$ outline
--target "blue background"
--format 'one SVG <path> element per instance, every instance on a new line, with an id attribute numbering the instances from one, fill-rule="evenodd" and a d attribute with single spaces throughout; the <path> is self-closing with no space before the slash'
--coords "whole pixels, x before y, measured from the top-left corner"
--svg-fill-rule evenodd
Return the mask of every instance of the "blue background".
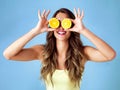
<path id="1" fill-rule="evenodd" d="M 19 61 L 9 61 L 4 58 L 2 54 L 5 48 L 6 48 L 14 41 L 26 33 L 36 25 L 38 20 L 37 13 L 38 9 L 42 10 L 45 9 L 49 10 L 50 8 L 51 12 L 48 18 L 49 19 L 56 10 L 62 7 L 64 7 L 68 8 L 73 11 L 74 7 L 83 9 L 85 13 L 85 16 L 83 21 L 87 28 L 88 28 L 97 35 L 103 39 L 109 44 L 116 50 L 117 54 L 116 58 L 112 61 L 103 63 L 89 62 L 87 62 L 85 66 L 85 70 L 81 86 L 81 90 L 120 90 L 120 60 L 119 62 L 120 56 L 119 57 L 120 51 L 120 47 L 119 49 L 120 43 L 119 37 L 120 33 L 120 1 L 118 0 L 0 0 L 0 90 L 45 90 L 45 88 L 44 84 L 40 79 L 39 81 L 40 71 L 40 64 L 42 64 L 38 61 L 21 62 Z M 36 37 L 25 46 L 28 47 L 37 44 L 44 44 L 46 40 L 46 33 L 45 33 Z M 84 44 L 91 45 L 93 44 L 89 41 L 83 36 L 82 35 L 82 39 L 84 43 Z"/>

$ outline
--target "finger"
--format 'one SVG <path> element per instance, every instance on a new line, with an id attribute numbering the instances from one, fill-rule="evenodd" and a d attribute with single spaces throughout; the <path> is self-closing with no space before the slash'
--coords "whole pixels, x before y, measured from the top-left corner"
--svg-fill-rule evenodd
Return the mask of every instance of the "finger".
<path id="1" fill-rule="evenodd" d="M 77 13 L 76 8 L 74 8 L 74 13 L 76 18 L 78 16 Z"/>
<path id="2" fill-rule="evenodd" d="M 71 28 L 66 31 L 72 31 L 73 33 L 74 29 L 72 28 Z"/>
<path id="3" fill-rule="evenodd" d="M 84 11 L 82 9 L 81 16 L 81 20 L 84 16 Z"/>
<path id="4" fill-rule="evenodd" d="M 38 10 L 38 18 L 41 19 L 40 10 Z"/>
<path id="5" fill-rule="evenodd" d="M 45 14 L 45 18 L 47 18 L 50 12 L 50 10 L 48 10 Z"/>
<path id="6" fill-rule="evenodd" d="M 69 29 L 65 29 L 65 31 L 70 31 L 70 27 Z"/>
<path id="7" fill-rule="evenodd" d="M 50 28 L 46 29 L 49 31 L 54 31 L 56 29 Z"/>
<path id="8" fill-rule="evenodd" d="M 45 9 L 42 13 L 41 17 L 45 17 L 46 10 Z"/>
<path id="9" fill-rule="evenodd" d="M 78 17 L 82 16 L 80 14 L 80 8 L 78 8 Z"/>

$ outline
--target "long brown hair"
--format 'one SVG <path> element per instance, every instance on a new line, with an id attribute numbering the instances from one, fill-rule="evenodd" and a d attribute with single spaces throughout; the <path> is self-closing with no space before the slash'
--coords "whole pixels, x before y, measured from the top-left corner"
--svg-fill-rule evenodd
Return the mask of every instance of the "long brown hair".
<path id="1" fill-rule="evenodd" d="M 86 58 L 83 51 L 83 45 L 80 38 L 80 34 L 75 32 L 71 32 L 71 34 L 68 41 L 69 45 L 69 47 L 67 51 L 65 66 L 68 72 L 69 77 L 71 81 L 72 82 L 76 85 L 79 85 L 81 79 L 82 73 L 84 69 L 84 64 L 83 66 L 82 61 L 86 60 Z M 54 32 L 48 32 L 47 34 L 46 43 L 44 47 L 44 52 L 43 54 L 44 58 L 42 67 L 41 72 L 42 78 L 47 81 L 47 76 L 49 73 L 50 77 L 51 83 L 52 81 L 52 76 L 58 65 L 57 59 L 58 55 L 57 54 L 56 43 L 56 39 L 54 35 Z M 65 8 L 60 8 L 62 9 L 57 10 L 53 16 L 53 17 L 57 17 L 56 16 L 59 12 L 67 14 L 69 18 L 74 19 L 75 19 L 75 17 L 73 13 L 69 10 Z"/>

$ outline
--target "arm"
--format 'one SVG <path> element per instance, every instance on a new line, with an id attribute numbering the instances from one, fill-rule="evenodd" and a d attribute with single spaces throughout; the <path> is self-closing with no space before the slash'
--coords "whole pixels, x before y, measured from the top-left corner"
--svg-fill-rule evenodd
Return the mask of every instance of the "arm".
<path id="1" fill-rule="evenodd" d="M 39 55 L 37 51 L 36 51 L 38 47 L 39 46 L 35 46 L 28 48 L 24 48 L 24 47 L 30 40 L 36 36 L 35 32 L 34 34 L 34 29 L 32 30 L 20 38 L 14 42 L 5 50 L 3 54 L 4 54 L 5 58 L 11 60 L 31 60 L 38 59 L 38 55 Z M 41 47 L 38 48 L 41 49 Z"/>
<path id="2" fill-rule="evenodd" d="M 97 48 L 94 48 L 90 46 L 86 46 L 84 47 L 84 51 L 88 58 L 88 60 L 96 61 L 99 62 L 111 60 L 115 57 L 116 54 L 112 47 L 109 45 L 104 41 L 100 38 L 87 29 L 84 29 L 81 33 L 91 41 L 96 47 Z"/>
<path id="3" fill-rule="evenodd" d="M 75 25 L 72 29 L 69 30 L 77 32 L 83 35 L 91 41 L 96 47 L 96 48 L 90 46 L 86 46 L 84 47 L 84 51 L 86 55 L 88 60 L 99 62 L 101 62 L 111 60 L 115 57 L 116 53 L 113 49 L 113 48 L 100 38 L 90 31 L 83 25 L 82 20 L 84 15 L 83 10 L 81 14 L 80 12 L 80 10 L 79 8 L 77 13 L 76 9 L 74 9 L 74 11 L 76 19 L 72 21 L 76 24 Z"/>
<path id="4" fill-rule="evenodd" d="M 26 34 L 14 42 L 4 51 L 3 55 L 4 55 L 6 59 L 16 60 L 20 60 L 24 61 L 28 60 L 26 61 L 31 60 L 42 59 L 42 55 L 41 55 L 43 48 L 43 46 L 42 45 L 38 45 L 28 48 L 24 48 L 25 45 L 36 36 L 46 31 L 50 31 L 53 29 L 48 28 L 48 24 L 47 17 L 50 12 L 51 11 L 47 11 L 47 12 L 44 10 L 41 16 L 39 11 L 38 14 L 39 21 L 36 27 L 31 30 Z"/>

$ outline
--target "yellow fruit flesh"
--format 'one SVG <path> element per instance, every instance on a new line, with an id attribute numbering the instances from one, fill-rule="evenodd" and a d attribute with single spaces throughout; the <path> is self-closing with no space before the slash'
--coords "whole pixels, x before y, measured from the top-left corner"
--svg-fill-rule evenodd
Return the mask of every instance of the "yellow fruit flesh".
<path id="1" fill-rule="evenodd" d="M 49 26 L 52 28 L 58 28 L 59 27 L 59 23 L 58 19 L 54 18 L 51 18 L 49 21 Z"/>
<path id="2" fill-rule="evenodd" d="M 71 28 L 72 23 L 71 20 L 66 18 L 66 20 L 65 18 L 62 22 L 62 26 L 64 29 L 68 29 Z"/>

